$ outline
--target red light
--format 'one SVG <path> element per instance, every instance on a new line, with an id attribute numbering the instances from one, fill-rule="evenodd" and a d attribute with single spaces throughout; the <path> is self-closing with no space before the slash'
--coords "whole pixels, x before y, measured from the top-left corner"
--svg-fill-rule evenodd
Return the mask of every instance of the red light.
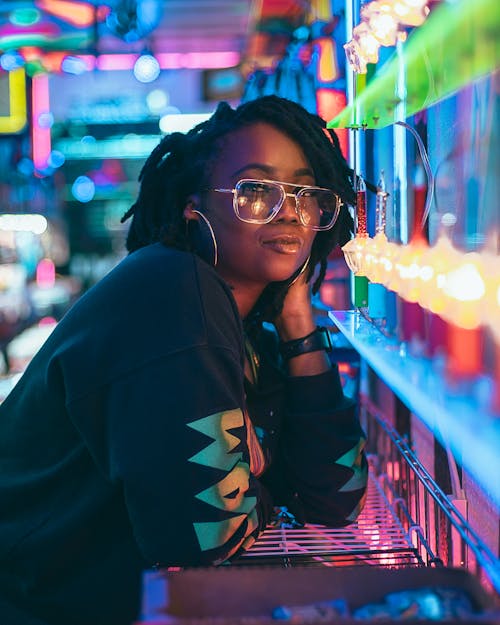
<path id="1" fill-rule="evenodd" d="M 347 101 L 346 94 L 340 90 L 325 88 L 319 88 L 316 93 L 317 99 L 317 106 L 318 114 L 324 119 L 328 121 L 333 119 L 346 107 Z M 346 159 L 348 156 L 348 130 L 336 128 L 335 132 L 339 139 L 341 150 Z"/>

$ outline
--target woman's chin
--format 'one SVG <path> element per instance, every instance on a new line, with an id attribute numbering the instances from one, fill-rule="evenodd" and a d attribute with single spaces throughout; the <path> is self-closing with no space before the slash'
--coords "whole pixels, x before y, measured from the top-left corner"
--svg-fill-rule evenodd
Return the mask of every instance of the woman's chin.
<path id="1" fill-rule="evenodd" d="M 300 269 L 300 265 L 299 267 L 295 267 L 291 272 L 290 270 L 283 272 L 272 272 L 272 275 L 268 277 L 270 277 L 270 282 L 281 282 L 292 281 L 297 274 Z"/>

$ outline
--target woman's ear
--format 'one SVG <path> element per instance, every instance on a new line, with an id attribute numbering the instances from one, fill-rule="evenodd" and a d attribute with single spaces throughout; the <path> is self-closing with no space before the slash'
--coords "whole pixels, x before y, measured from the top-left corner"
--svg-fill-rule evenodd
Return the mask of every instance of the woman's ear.
<path id="1" fill-rule="evenodd" d="M 199 211 L 200 199 L 198 194 L 192 194 L 187 198 L 185 207 L 183 213 L 183 215 L 186 220 L 198 220 L 199 218 L 196 211 Z"/>

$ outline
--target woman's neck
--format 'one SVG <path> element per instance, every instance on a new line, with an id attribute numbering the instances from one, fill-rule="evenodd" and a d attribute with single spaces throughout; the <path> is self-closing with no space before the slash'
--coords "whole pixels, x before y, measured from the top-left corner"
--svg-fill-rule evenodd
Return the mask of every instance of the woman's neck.
<path id="1" fill-rule="evenodd" d="M 255 293 L 248 292 L 248 290 L 233 289 L 232 292 L 235 299 L 238 310 L 241 318 L 245 319 L 254 307 L 260 296 L 262 289 Z"/>
<path id="2" fill-rule="evenodd" d="M 251 311 L 257 302 L 263 290 L 263 286 L 248 286 L 236 285 L 229 284 L 241 318 L 245 319 Z"/>

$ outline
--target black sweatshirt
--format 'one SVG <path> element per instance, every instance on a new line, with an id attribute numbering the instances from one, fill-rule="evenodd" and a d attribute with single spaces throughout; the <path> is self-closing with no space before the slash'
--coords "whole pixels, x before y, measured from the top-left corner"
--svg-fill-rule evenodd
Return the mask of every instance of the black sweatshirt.
<path id="1" fill-rule="evenodd" d="M 269 521 L 273 505 L 287 505 L 304 520 L 340 525 L 353 521 L 362 504 L 366 482 L 366 461 L 362 452 L 364 440 L 352 403 L 344 398 L 336 369 L 318 376 L 290 378 L 280 369 L 273 337 L 260 328 L 249 337 L 261 361 L 258 384 L 251 385 L 243 378 L 244 341 L 241 321 L 230 290 L 213 269 L 193 255 L 155 244 L 132 253 L 74 304 L 55 329 L 0 408 L 0 623 L 7 625 L 128 625 L 139 615 L 141 571 L 152 566 L 196 566 L 218 564 L 248 548 Z M 257 458 L 261 458 L 260 477 L 255 477 Z"/>

